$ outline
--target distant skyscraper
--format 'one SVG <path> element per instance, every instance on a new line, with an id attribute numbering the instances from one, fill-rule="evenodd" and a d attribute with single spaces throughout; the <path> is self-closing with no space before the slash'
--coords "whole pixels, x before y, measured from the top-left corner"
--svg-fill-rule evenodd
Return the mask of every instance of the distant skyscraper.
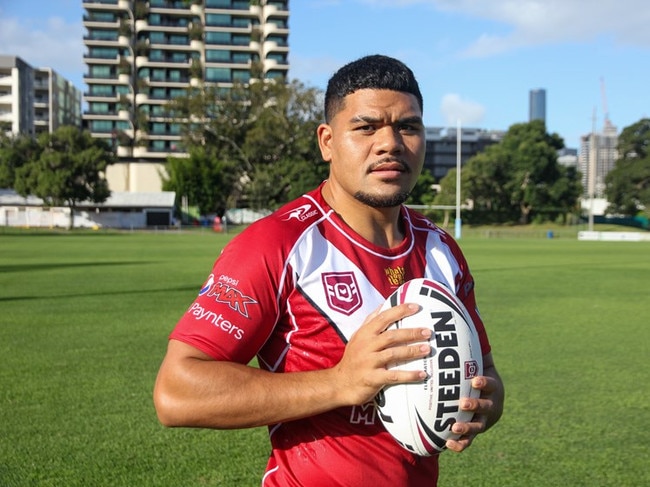
<path id="1" fill-rule="evenodd" d="M 541 120 L 546 122 L 546 89 L 535 89 L 530 91 L 529 96 L 529 121 L 537 120 Z"/>

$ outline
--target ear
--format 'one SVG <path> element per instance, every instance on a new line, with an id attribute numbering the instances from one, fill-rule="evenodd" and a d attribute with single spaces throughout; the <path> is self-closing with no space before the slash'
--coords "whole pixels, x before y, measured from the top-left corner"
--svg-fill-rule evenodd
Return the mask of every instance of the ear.
<path id="1" fill-rule="evenodd" d="M 332 138 L 332 130 L 329 124 L 323 124 L 318 125 L 317 132 L 317 137 L 319 146 L 321 153 L 322 159 L 327 162 L 331 162 L 331 148 L 330 146 Z"/>

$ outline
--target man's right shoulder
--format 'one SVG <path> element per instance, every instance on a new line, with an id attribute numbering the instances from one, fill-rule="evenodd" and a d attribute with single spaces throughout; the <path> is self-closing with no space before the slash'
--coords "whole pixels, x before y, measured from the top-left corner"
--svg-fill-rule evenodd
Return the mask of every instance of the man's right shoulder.
<path id="1" fill-rule="evenodd" d="M 253 236 L 257 239 L 294 239 L 306 231 L 308 228 L 322 220 L 326 215 L 326 209 L 324 209 L 321 201 L 315 196 L 314 192 L 310 192 L 284 205 L 269 215 L 253 223 L 243 232 L 249 237 Z"/>

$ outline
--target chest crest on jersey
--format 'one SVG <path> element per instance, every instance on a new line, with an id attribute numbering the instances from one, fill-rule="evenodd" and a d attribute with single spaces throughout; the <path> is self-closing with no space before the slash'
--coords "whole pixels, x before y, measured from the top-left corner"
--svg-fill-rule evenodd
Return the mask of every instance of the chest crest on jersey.
<path id="1" fill-rule="evenodd" d="M 327 298 L 327 302 L 330 308 L 348 316 L 361 307 L 363 303 L 354 273 L 350 272 L 331 272 L 322 274 L 322 281 Z"/>

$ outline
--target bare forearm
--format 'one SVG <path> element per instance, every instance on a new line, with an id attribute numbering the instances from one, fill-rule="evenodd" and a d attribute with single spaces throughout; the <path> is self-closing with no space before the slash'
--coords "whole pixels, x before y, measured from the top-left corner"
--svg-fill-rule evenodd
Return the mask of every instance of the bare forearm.
<path id="1" fill-rule="evenodd" d="M 170 340 L 166 356 L 161 366 L 154 390 L 154 403 L 160 420 L 164 425 L 218 428 L 239 428 L 273 424 L 319 414 L 339 407 L 362 404 L 372 400 L 379 390 L 387 384 L 422 381 L 426 375 L 424 371 L 391 370 L 387 365 L 425 356 L 430 353 L 430 346 L 420 343 L 431 336 L 431 329 L 411 328 L 387 330 L 388 325 L 419 310 L 417 306 L 404 304 L 379 313 L 372 313 L 347 343 L 342 359 L 333 368 L 306 372 L 274 373 L 232 362 L 218 361 L 195 348 L 178 340 Z"/>
<path id="2" fill-rule="evenodd" d="M 154 397 L 157 412 L 162 423 L 168 426 L 206 427 L 223 429 L 261 426 L 318 414 L 342 405 L 334 387 L 330 387 L 332 370 L 276 374 L 239 364 L 188 357 L 174 362 L 173 366 L 163 363 L 155 386 Z"/>

